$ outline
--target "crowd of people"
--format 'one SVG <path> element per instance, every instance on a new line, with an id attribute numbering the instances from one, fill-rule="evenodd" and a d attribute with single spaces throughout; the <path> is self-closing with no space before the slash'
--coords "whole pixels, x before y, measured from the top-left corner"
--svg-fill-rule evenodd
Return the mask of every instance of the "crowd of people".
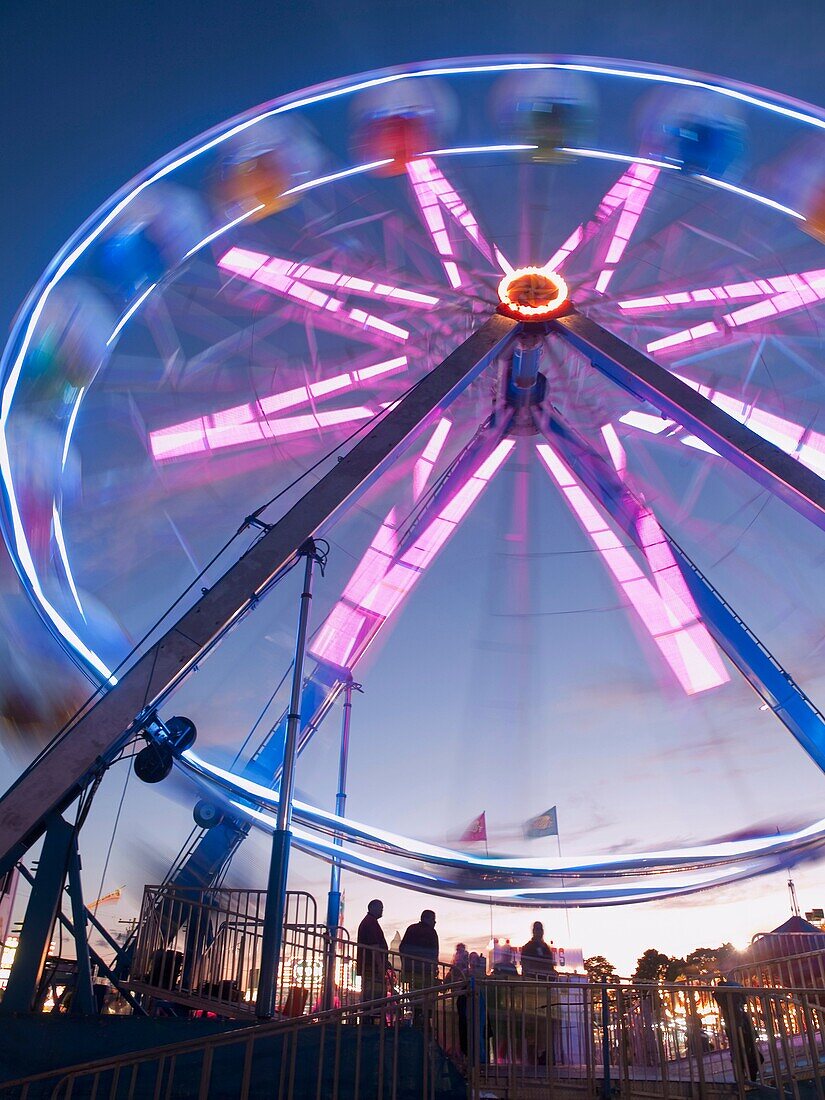
<path id="1" fill-rule="evenodd" d="M 432 986 L 443 976 L 450 980 L 460 980 L 470 976 L 486 976 L 488 972 L 485 956 L 477 951 L 469 951 L 464 943 L 458 942 L 445 974 L 439 976 L 440 947 L 434 910 L 424 909 L 417 922 L 408 926 L 399 945 L 401 976 L 411 989 L 420 989 Z M 359 925 L 357 936 L 356 973 L 360 976 L 363 999 L 369 1000 L 383 997 L 387 990 L 387 978 L 390 971 L 389 949 L 380 921 L 385 907 L 379 898 L 369 902 L 366 914 Z M 543 924 L 538 920 L 533 924 L 531 938 L 518 950 L 512 947 L 509 940 L 492 940 L 491 975 L 519 974 L 517 963 L 520 959 L 522 977 L 553 979 L 556 974 L 557 954 L 552 942 L 545 942 Z"/>
<path id="2" fill-rule="evenodd" d="M 483 977 L 488 974 L 487 961 L 482 953 L 468 950 L 466 944 L 459 942 L 450 960 L 439 973 L 440 946 L 434 910 L 424 909 L 417 922 L 408 926 L 399 944 L 400 978 L 413 990 L 431 987 L 441 979 L 458 981 L 468 977 Z M 373 1000 L 385 996 L 396 969 L 390 962 L 389 948 L 380 921 L 385 907 L 379 898 L 370 902 L 357 934 L 356 973 L 360 976 L 363 1000 Z M 518 974 L 518 963 L 520 959 L 522 977 L 553 979 L 556 975 L 557 954 L 552 942 L 545 942 L 543 924 L 537 920 L 533 925 L 531 938 L 518 950 L 512 947 L 509 940 L 493 939 L 489 974 L 496 975 Z"/>
<path id="3" fill-rule="evenodd" d="M 487 959 L 480 952 L 468 950 L 466 943 L 458 942 L 449 962 L 440 963 L 440 947 L 434 910 L 424 909 L 418 921 L 408 926 L 399 944 L 398 957 L 392 957 L 380 923 L 384 910 L 383 901 L 374 898 L 359 926 L 357 937 L 356 972 L 360 976 L 362 1000 L 379 1002 L 395 989 L 398 980 L 412 992 L 430 989 L 442 982 L 462 982 L 469 978 L 484 978 L 488 976 Z M 531 937 L 518 951 L 508 941 L 497 938 L 492 940 L 489 977 L 518 975 L 520 962 L 522 978 L 553 982 L 557 975 L 557 954 L 552 942 L 546 943 L 542 922 L 533 923 Z M 458 1037 L 461 1054 L 466 1058 L 468 1049 L 467 992 L 459 992 L 456 997 Z M 431 1009 L 426 996 L 413 1001 L 413 1025 L 422 1025 Z M 374 1016 L 376 1023 L 381 1019 L 382 1007 L 376 1004 Z M 488 1027 L 484 1025 L 481 1032 L 486 1034 Z"/>

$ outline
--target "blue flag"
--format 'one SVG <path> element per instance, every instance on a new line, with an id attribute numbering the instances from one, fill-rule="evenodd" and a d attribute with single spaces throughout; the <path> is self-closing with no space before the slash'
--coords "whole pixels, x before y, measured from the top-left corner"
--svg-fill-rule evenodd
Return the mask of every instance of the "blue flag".
<path id="1" fill-rule="evenodd" d="M 533 839 L 545 836 L 554 835 L 558 835 L 558 830 L 557 807 L 553 806 L 541 814 L 527 821 L 524 826 L 524 834 L 527 839 Z"/>

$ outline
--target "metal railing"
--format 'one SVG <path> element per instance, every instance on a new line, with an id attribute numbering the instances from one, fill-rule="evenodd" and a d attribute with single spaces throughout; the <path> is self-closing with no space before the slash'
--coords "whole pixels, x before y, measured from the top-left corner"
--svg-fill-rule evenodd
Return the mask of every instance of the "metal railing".
<path id="1" fill-rule="evenodd" d="M 201 1097 L 277 1095 L 283 1100 L 385 1096 L 421 1100 L 442 1096 L 546 1097 L 615 1096 L 623 1100 L 669 1100 L 688 1095 L 707 1100 L 735 1095 L 741 1100 L 756 1085 L 777 1091 L 789 1100 L 825 1100 L 825 1021 L 818 990 L 685 985 L 615 984 L 492 976 L 410 990 L 288 1020 L 284 1019 L 178 1044 L 98 1061 L 55 1074 L 43 1074 L 0 1087 L 1 1100 L 31 1100 L 42 1095 L 64 1100 L 86 1097 Z"/>
<path id="2" fill-rule="evenodd" d="M 251 1016 L 254 1012 L 259 975 L 266 890 L 217 889 L 206 891 L 178 887 L 146 886 L 131 968 L 130 988 L 154 1002 L 154 1012 L 173 1011 L 173 1005 L 235 1017 Z M 317 924 L 316 900 L 306 892 L 287 893 L 283 947 L 279 969 L 279 989 L 291 989 L 298 978 L 300 989 L 305 986 L 305 976 L 316 973 L 315 961 L 324 951 L 325 929 Z"/>
<path id="3" fill-rule="evenodd" d="M 735 980 L 747 986 L 780 988 L 795 987 L 810 990 L 819 989 L 823 991 L 823 1003 L 825 1003 L 825 951 L 821 949 L 807 951 L 770 959 L 749 961 L 732 969 L 730 973 Z"/>
<path id="4" fill-rule="evenodd" d="M 504 1090 L 510 1095 L 527 1095 L 533 1090 L 570 1095 L 574 1093 L 664 1098 L 687 1094 L 708 1097 L 735 1092 L 741 1097 L 757 1083 L 800 1099 L 800 1083 L 805 1082 L 806 1095 L 825 1096 L 825 1040 L 819 994 L 815 991 L 648 984 L 594 986 L 572 982 L 502 981 L 492 978 L 475 983 L 470 999 L 473 1015 L 469 1056 L 471 1095 Z"/>
<path id="5" fill-rule="evenodd" d="M 321 1097 L 433 1100 L 439 1097 L 466 1095 L 466 1082 L 454 1061 L 445 1053 L 457 1046 L 457 998 L 467 990 L 461 982 L 359 1003 L 347 1009 L 314 1013 L 292 1021 L 275 1021 L 201 1039 L 79 1065 L 67 1071 L 44 1073 L 0 1086 L 2 1100 L 39 1100 L 44 1097 L 61 1100 L 180 1097 L 221 1098 L 277 1097 L 281 1100 L 317 1100 Z"/>
<path id="6" fill-rule="evenodd" d="M 143 996 L 152 1014 L 204 1012 L 240 1019 L 254 1017 L 259 977 L 266 891 L 225 889 L 206 890 L 146 886 L 130 979 L 130 988 Z M 292 1018 L 322 1010 L 330 941 L 329 929 L 318 922 L 315 901 L 308 893 L 288 893 L 277 987 L 277 1013 Z M 332 1007 L 345 1008 L 364 1000 L 365 993 L 376 998 L 409 992 L 411 986 L 423 984 L 407 972 L 399 955 L 362 948 L 365 975 L 357 974 L 357 948 L 343 927 L 335 932 L 335 962 L 332 986 Z M 450 967 L 436 963 L 426 976 L 427 983 L 448 981 Z"/>

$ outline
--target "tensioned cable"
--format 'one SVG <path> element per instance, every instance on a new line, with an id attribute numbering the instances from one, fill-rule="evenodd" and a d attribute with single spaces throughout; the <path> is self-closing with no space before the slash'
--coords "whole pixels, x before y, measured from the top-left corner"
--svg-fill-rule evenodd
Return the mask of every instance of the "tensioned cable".
<path id="1" fill-rule="evenodd" d="M 256 519 L 268 508 L 316 470 L 320 466 L 331 459 L 335 453 L 373 425 L 388 411 L 381 408 L 370 419 L 361 422 L 344 440 L 338 442 L 308 468 L 300 473 L 288 484 L 261 505 L 247 517 L 235 533 L 229 538 L 156 621 L 142 636 L 112 671 L 113 676 L 125 666 L 236 540 L 248 528 L 250 519 Z M 39 752 L 10 788 L 15 786 L 36 767 L 45 755 L 67 735 L 96 699 L 108 690 L 107 684 L 101 683 Z M 425 374 L 409 387 L 397 401 L 403 400 L 417 388 L 428 375 Z M 292 566 L 277 577 L 275 583 L 279 583 Z M 261 532 L 252 544 L 254 546 L 266 532 Z"/>

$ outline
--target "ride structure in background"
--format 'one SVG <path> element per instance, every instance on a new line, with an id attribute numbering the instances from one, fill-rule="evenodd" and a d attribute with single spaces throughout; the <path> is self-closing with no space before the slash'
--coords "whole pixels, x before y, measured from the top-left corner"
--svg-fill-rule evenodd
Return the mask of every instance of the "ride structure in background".
<path id="1" fill-rule="evenodd" d="M 290 95 L 219 126 L 151 167 L 103 206 L 61 250 L 21 309 L 3 359 L 0 452 L 6 540 L 24 586 L 46 623 L 96 687 L 91 702 L 0 800 L 0 871 L 55 825 L 52 865 L 75 867 L 77 839 L 54 822 L 137 736 L 149 741 L 143 778 L 162 778 L 174 761 L 201 789 L 195 818 L 205 831 L 170 876 L 176 887 L 215 885 L 250 827 L 274 831 L 283 761 L 305 749 L 379 636 L 519 447 L 573 519 L 639 632 L 639 654 L 673 690 L 691 698 L 722 691 L 739 672 L 820 769 L 825 768 L 825 718 L 723 594 L 725 578 L 695 563 L 702 539 L 675 540 L 660 513 L 674 513 L 663 490 L 676 454 L 697 463 L 688 502 L 708 477 L 725 493 L 751 481 L 777 501 L 782 523 L 825 527 L 825 447 L 817 326 L 825 291 L 818 214 L 819 178 L 795 187 L 783 168 L 802 146 L 823 162 L 825 114 L 768 92 L 700 75 L 591 59 L 527 58 L 446 62 L 366 75 Z M 775 868 L 825 840 L 825 820 L 778 835 L 621 855 L 561 858 L 476 857 L 363 824 L 289 797 L 296 845 L 338 866 L 436 894 L 511 904 L 602 905 L 671 897 Z M 294 706 L 228 769 L 207 758 L 160 710 L 182 681 L 280 581 L 310 543 L 329 535 L 387 477 L 393 477 L 393 504 L 354 553 L 356 565 L 310 640 Z"/>

